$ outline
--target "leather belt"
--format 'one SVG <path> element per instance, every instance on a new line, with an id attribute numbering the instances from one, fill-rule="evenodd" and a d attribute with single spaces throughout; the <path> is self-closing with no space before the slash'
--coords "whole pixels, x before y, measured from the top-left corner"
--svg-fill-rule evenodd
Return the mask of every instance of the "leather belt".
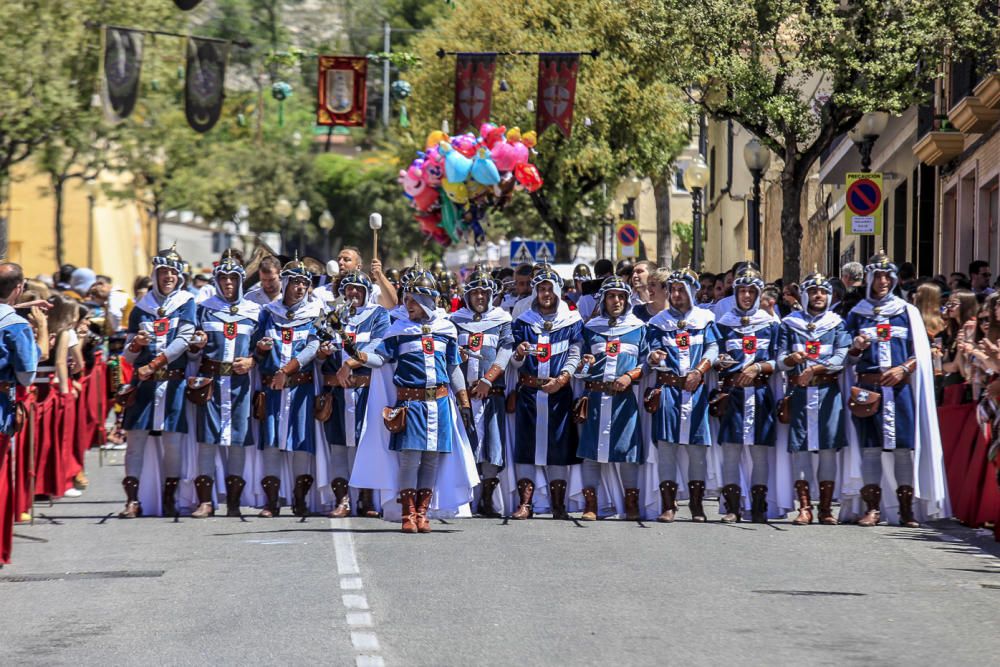
<path id="1" fill-rule="evenodd" d="M 285 388 L 293 388 L 304 384 L 311 383 L 313 379 L 312 373 L 308 371 L 304 371 L 289 375 L 288 374 L 285 384 Z M 265 387 L 269 387 L 274 376 L 272 375 L 266 375 L 262 377 L 262 382 Z"/>
<path id="2" fill-rule="evenodd" d="M 613 382 L 605 382 L 589 381 L 584 384 L 587 392 L 597 392 L 607 394 L 619 394 L 623 392 L 617 388 Z"/>
<path id="3" fill-rule="evenodd" d="M 758 388 L 766 386 L 769 381 L 769 374 L 759 374 L 753 379 L 752 386 Z M 736 387 L 735 383 L 735 379 L 740 373 L 735 373 L 722 379 L 722 387 L 728 389 Z"/>
<path id="4" fill-rule="evenodd" d="M 537 378 L 539 377 L 523 374 L 519 374 L 519 384 L 531 388 L 538 389 L 551 378 Z"/>
<path id="5" fill-rule="evenodd" d="M 859 384 L 881 386 L 881 379 L 882 373 L 878 372 L 874 373 L 862 373 L 857 375 L 857 380 Z M 904 375 L 904 378 L 900 382 L 900 384 L 908 384 L 910 379 L 909 375 Z"/>
<path id="6" fill-rule="evenodd" d="M 349 379 L 350 388 L 354 388 L 369 387 L 371 379 L 370 376 L 358 375 L 352 375 Z M 340 385 L 335 374 L 323 374 L 323 387 L 339 387 Z"/>
<path id="7" fill-rule="evenodd" d="M 230 376 L 233 374 L 232 370 L 233 362 L 224 362 L 207 359 L 203 359 L 199 368 L 199 374 L 206 376 Z"/>
<path id="8" fill-rule="evenodd" d="M 185 380 L 185 371 L 178 369 L 168 370 L 170 369 L 160 369 L 155 371 L 149 380 L 159 382 L 168 381 Z"/>
<path id="9" fill-rule="evenodd" d="M 488 396 L 505 396 L 506 394 L 505 387 L 501 384 L 493 384 L 490 388 Z"/>
<path id="10" fill-rule="evenodd" d="M 656 373 L 656 384 L 662 386 L 669 386 L 680 389 L 683 389 L 686 382 L 686 376 L 683 376 L 668 372 L 660 371 Z"/>
<path id="11" fill-rule="evenodd" d="M 829 374 L 815 375 L 811 377 L 809 382 L 804 385 L 799 383 L 800 375 L 790 375 L 788 378 L 789 384 L 798 387 L 813 387 L 824 386 L 836 383 L 839 378 L 838 374 Z"/>
<path id="12" fill-rule="evenodd" d="M 397 401 L 432 401 L 448 396 L 448 387 L 445 383 L 431 387 L 401 387 L 397 386 Z"/>

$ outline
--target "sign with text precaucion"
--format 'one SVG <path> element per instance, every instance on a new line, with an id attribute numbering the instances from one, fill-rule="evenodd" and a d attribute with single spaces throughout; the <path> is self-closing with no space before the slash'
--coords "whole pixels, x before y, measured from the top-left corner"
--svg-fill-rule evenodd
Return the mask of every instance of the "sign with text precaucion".
<path id="1" fill-rule="evenodd" d="M 871 173 L 857 172 L 846 174 L 846 190 L 845 201 L 847 209 L 846 215 L 847 219 L 846 232 L 855 235 L 872 235 L 877 236 L 882 234 L 883 220 L 883 174 L 876 172 Z"/>

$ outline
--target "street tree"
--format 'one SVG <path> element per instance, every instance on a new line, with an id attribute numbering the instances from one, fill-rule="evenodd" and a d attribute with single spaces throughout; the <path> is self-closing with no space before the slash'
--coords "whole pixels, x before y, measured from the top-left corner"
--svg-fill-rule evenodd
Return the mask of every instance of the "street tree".
<path id="1" fill-rule="evenodd" d="M 977 0 L 852 0 L 760 0 L 734 3 L 727 0 L 657 0 L 637 4 L 631 37 L 676 85 L 688 88 L 692 100 L 712 117 L 736 121 L 755 135 L 782 160 L 780 182 L 782 190 L 781 231 L 784 248 L 783 276 L 786 281 L 799 280 L 802 236 L 800 202 L 809 171 L 824 150 L 855 125 L 865 112 L 879 110 L 898 113 L 927 99 L 930 86 L 946 56 L 996 48 L 996 13 L 984 20 Z"/>

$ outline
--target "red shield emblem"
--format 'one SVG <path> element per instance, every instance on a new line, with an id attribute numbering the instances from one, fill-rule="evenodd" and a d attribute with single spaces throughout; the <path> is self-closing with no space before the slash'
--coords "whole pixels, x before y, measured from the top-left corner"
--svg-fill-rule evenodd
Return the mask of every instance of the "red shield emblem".
<path id="1" fill-rule="evenodd" d="M 675 335 L 675 342 L 677 346 L 680 350 L 688 350 L 690 346 L 690 336 L 688 332 L 685 331 L 681 332 L 677 332 Z"/>
<path id="2" fill-rule="evenodd" d="M 819 358 L 820 354 L 821 346 L 819 341 L 806 341 L 804 350 L 807 358 L 811 360 L 815 360 Z"/>
<path id="3" fill-rule="evenodd" d="M 354 332 L 345 332 L 344 334 L 347 339 L 353 344 L 356 343 L 357 334 Z"/>
<path id="4" fill-rule="evenodd" d="M 536 345 L 537 351 L 537 359 L 539 363 L 548 362 L 551 358 L 551 344 L 547 343 L 540 343 Z"/>
<path id="5" fill-rule="evenodd" d="M 294 330 L 290 328 L 282 328 L 281 331 L 281 339 L 283 344 L 291 344 L 293 340 Z"/>
<path id="6" fill-rule="evenodd" d="M 757 336 L 743 336 L 742 341 L 742 345 L 744 354 L 749 355 L 756 354 L 757 348 Z"/>
<path id="7" fill-rule="evenodd" d="M 226 339 L 231 340 L 237 337 L 238 330 L 237 323 L 233 322 L 226 322 L 223 327 L 223 334 Z"/>
<path id="8" fill-rule="evenodd" d="M 164 318 L 165 319 L 158 319 L 153 322 L 153 331 L 154 335 L 158 337 L 166 335 L 169 331 L 170 326 L 169 324 L 169 320 Z"/>
<path id="9" fill-rule="evenodd" d="M 423 353 L 427 355 L 433 355 L 435 350 L 435 346 L 433 337 L 423 337 L 421 340 Z"/>
<path id="10" fill-rule="evenodd" d="M 616 357 L 620 350 L 620 341 L 616 340 L 612 341 L 608 341 L 606 344 L 606 355 L 609 357 Z"/>
<path id="11" fill-rule="evenodd" d="M 478 333 L 470 335 L 468 343 L 468 349 L 474 352 L 478 352 L 481 350 L 483 343 L 483 334 Z"/>
<path id="12" fill-rule="evenodd" d="M 887 323 L 882 324 L 878 324 L 876 327 L 876 331 L 877 339 L 882 342 L 888 342 L 891 338 L 892 329 L 891 324 Z"/>

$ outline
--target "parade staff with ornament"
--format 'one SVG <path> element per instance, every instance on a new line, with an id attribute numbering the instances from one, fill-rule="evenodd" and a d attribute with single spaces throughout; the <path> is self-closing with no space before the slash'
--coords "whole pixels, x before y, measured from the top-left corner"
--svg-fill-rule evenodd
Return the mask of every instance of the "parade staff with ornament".
<path id="1" fill-rule="evenodd" d="M 562 278 L 550 268 L 537 273 L 532 281 L 532 299 L 530 308 L 513 321 L 512 330 L 516 349 L 511 363 L 518 372 L 515 411 L 514 453 L 517 481 L 518 507 L 510 518 L 527 519 L 533 517 L 533 501 L 536 485 L 543 486 L 547 483 L 553 516 L 567 519 L 566 497 L 569 467 L 580 462 L 577 456 L 578 437 L 577 428 L 572 419 L 573 393 L 570 384 L 572 374 L 579 366 L 582 329 L 582 321 L 578 312 L 570 309 L 561 298 Z"/>
<path id="2" fill-rule="evenodd" d="M 787 442 L 777 444 L 786 447 L 792 458 L 794 484 L 800 510 L 792 524 L 805 525 L 812 523 L 811 488 L 815 487 L 816 473 L 814 454 L 818 453 L 819 501 L 819 520 L 822 524 L 837 525 L 831 508 L 837 477 L 837 453 L 845 444 L 843 424 L 843 405 L 839 381 L 850 343 L 850 337 L 840 316 L 830 310 L 833 288 L 828 278 L 817 272 L 806 277 L 800 286 L 807 299 L 804 309 L 793 312 L 781 322 L 778 345 L 778 369 L 788 374 L 785 401 L 782 411 L 789 423 Z"/>
<path id="3" fill-rule="evenodd" d="M 697 274 L 689 268 L 672 272 L 665 281 L 668 294 L 668 307 L 650 319 L 648 332 L 650 348 L 648 363 L 656 372 L 656 388 L 647 399 L 647 409 L 652 411 L 652 438 L 657 444 L 658 466 L 662 511 L 657 521 L 668 523 L 675 520 L 679 474 L 686 474 L 692 522 L 705 522 L 707 518 L 702 505 L 708 478 L 708 454 L 713 442 L 709 424 L 707 375 L 718 358 L 719 334 L 712 311 L 695 305 L 695 295 L 700 288 Z M 687 469 L 679 472 L 678 453 L 682 450 L 687 455 Z"/>
<path id="4" fill-rule="evenodd" d="M 318 357 L 321 361 L 322 384 L 321 397 L 328 397 L 329 405 L 325 401 L 317 401 L 317 419 L 323 422 L 323 429 L 330 453 L 330 463 L 335 506 L 330 515 L 331 519 L 350 516 L 351 501 L 349 491 L 350 465 L 354 457 L 349 455 L 350 450 L 359 446 L 368 404 L 371 370 L 353 358 L 358 348 L 379 343 L 391 324 L 388 311 L 378 303 L 373 284 L 366 274 L 358 270 L 351 270 L 340 277 L 338 289 L 339 300 L 327 304 L 327 319 L 335 324 L 331 339 L 320 344 Z M 359 491 L 357 510 L 359 516 L 378 517 L 378 510 L 372 496 L 372 489 L 364 488 Z"/>
<path id="5" fill-rule="evenodd" d="M 616 463 L 624 493 L 624 512 L 626 521 L 641 519 L 639 496 L 639 467 L 645 460 L 644 444 L 639 412 L 639 381 L 642 376 L 642 365 L 649 352 L 645 324 L 631 312 L 630 302 L 632 290 L 627 281 L 613 276 L 604 282 L 598 294 L 599 313 L 582 327 L 582 374 L 585 391 L 573 413 L 577 420 L 584 416 L 577 455 L 584 460 L 582 465 L 584 510 L 581 520 L 597 520 L 599 511 L 598 496 L 603 469 L 607 480 L 612 480 L 610 500 L 615 501 L 622 494 L 609 466 Z"/>
<path id="6" fill-rule="evenodd" d="M 505 404 L 505 373 L 512 355 L 514 340 L 511 331 L 511 316 L 503 308 L 492 305 L 500 287 L 485 268 L 481 266 L 471 273 L 464 286 L 464 306 L 450 316 L 457 329 L 463 371 L 469 391 L 478 440 L 474 445 L 475 458 L 481 469 L 482 485 L 478 511 L 481 516 L 500 517 L 494 497 L 499 484 L 499 473 L 507 466 L 506 447 L 507 436 Z"/>
<path id="7" fill-rule="evenodd" d="M 228 251 L 213 270 L 214 294 L 201 303 L 197 311 L 197 327 L 189 355 L 198 371 L 196 376 L 188 379 L 188 397 L 196 406 L 195 430 L 198 444 L 198 475 L 194 481 L 199 505 L 191 517 L 204 518 L 214 514 L 213 497 L 215 462 L 220 449 L 225 452 L 227 516 L 240 517 L 241 496 L 245 485 L 244 473 L 246 448 L 250 443 L 249 433 L 252 392 L 250 372 L 254 364 L 251 342 L 261 311 L 261 306 L 245 298 L 243 291 L 245 276 L 244 266 Z"/>
<path id="8" fill-rule="evenodd" d="M 291 452 L 294 481 L 292 510 L 297 517 L 308 514 L 307 495 L 314 482 L 313 474 L 316 446 L 314 412 L 315 395 L 313 366 L 319 343 L 313 322 L 322 312 L 322 302 L 308 294 L 313 275 L 297 257 L 281 268 L 282 297 L 265 305 L 253 339 L 263 390 L 259 397 L 255 397 L 255 415 L 260 421 L 258 446 L 262 451 L 264 477 L 260 482 L 267 501 L 259 516 L 267 518 L 278 515 L 283 453 Z"/>
<path id="9" fill-rule="evenodd" d="M 431 532 L 430 517 L 466 514 L 478 476 L 468 438 L 474 430 L 471 406 L 461 366 L 457 329 L 435 305 L 439 294 L 432 273 L 418 268 L 404 288 L 404 304 L 408 315 L 393 322 L 379 343 L 354 352 L 355 361 L 374 370 L 361 442 L 351 479 L 351 486 L 380 489 L 385 518 L 394 518 L 393 500 L 398 496 L 404 533 Z"/>
<path id="10" fill-rule="evenodd" d="M 186 353 L 195 331 L 196 307 L 192 294 L 183 288 L 182 275 L 184 262 L 172 246 L 152 258 L 152 287 L 130 312 L 124 360 L 135 368 L 131 384 L 120 393 L 120 401 L 124 403 L 123 427 L 127 434 L 124 487 L 127 499 L 121 518 L 135 518 L 144 511 L 157 513 L 161 502 L 163 515 L 176 515 L 176 494 L 181 472 L 181 436 L 188 431 L 184 400 Z M 162 496 L 157 496 L 162 481 Z M 140 504 L 140 488 L 143 492 Z"/>
<path id="11" fill-rule="evenodd" d="M 882 500 L 882 484 L 896 489 L 899 525 L 917 528 L 919 520 L 947 517 L 950 511 L 944 477 L 943 458 L 933 390 L 933 369 L 928 337 L 919 311 L 892 293 L 898 282 L 897 266 L 881 251 L 870 259 L 865 268 L 865 298 L 852 309 L 846 319 L 846 327 L 853 339 L 847 358 L 853 382 L 847 399 L 852 413 L 853 429 L 848 429 L 851 451 L 843 496 L 853 496 L 860 476 L 860 498 L 864 504 L 864 513 L 856 523 L 863 526 L 874 526 L 881 520 L 881 506 L 895 513 L 897 506 Z M 859 510 L 855 498 L 842 498 L 841 519 L 851 519 Z M 886 467 L 884 458 L 892 460 Z"/>

